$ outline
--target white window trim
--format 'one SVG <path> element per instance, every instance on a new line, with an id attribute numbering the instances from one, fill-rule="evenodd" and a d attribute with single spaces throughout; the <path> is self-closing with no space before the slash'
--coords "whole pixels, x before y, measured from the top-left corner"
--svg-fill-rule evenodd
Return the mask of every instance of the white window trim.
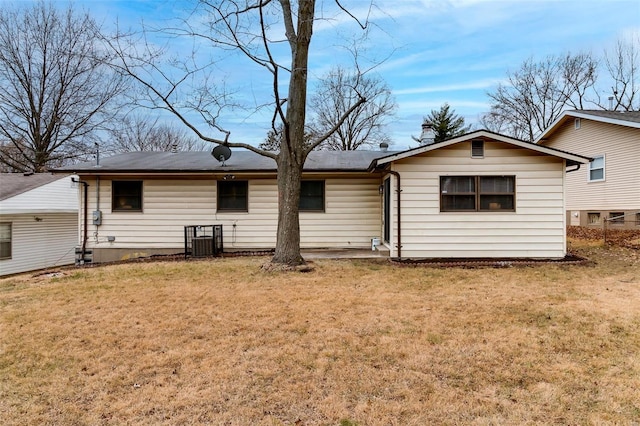
<path id="1" fill-rule="evenodd" d="M 592 167 L 593 162 L 590 162 L 588 167 L 587 174 L 587 182 L 601 182 L 606 180 L 606 156 L 607 155 L 604 154 L 600 155 L 594 155 L 593 158 L 595 159 L 601 157 L 602 157 L 603 161 L 602 172 L 603 170 L 603 175 L 601 179 L 591 179 L 591 175 Z"/>
<path id="2" fill-rule="evenodd" d="M 9 229 L 9 236 L 8 241 L 10 245 L 9 253 L 9 257 L 0 257 L 0 260 L 9 260 L 13 258 L 13 223 L 11 222 L 0 222 L 0 224 L 5 225 L 7 225 Z"/>

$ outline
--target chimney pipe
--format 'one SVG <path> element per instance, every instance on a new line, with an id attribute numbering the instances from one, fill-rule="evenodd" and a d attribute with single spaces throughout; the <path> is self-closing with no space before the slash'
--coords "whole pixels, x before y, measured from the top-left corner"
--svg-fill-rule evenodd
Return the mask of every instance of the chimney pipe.
<path id="1" fill-rule="evenodd" d="M 100 167 L 100 155 L 99 144 L 96 142 L 94 145 L 96 149 L 96 163 L 95 167 Z"/>
<path id="2" fill-rule="evenodd" d="M 433 124 L 427 119 L 425 119 L 422 125 L 422 133 L 420 137 L 420 143 L 422 146 L 429 145 L 434 143 L 436 134 L 433 128 Z"/>

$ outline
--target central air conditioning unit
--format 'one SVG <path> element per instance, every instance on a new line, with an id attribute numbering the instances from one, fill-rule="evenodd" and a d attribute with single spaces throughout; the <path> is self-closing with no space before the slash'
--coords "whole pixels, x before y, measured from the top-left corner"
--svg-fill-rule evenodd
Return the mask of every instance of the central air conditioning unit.
<path id="1" fill-rule="evenodd" d="M 185 257 L 204 257 L 222 255 L 223 251 L 223 238 L 222 225 L 192 225 L 184 227 Z"/>
<path id="2" fill-rule="evenodd" d="M 199 257 L 214 256 L 214 240 L 213 236 L 202 236 L 200 237 L 194 237 L 192 241 L 193 246 L 192 251 L 194 257 Z"/>

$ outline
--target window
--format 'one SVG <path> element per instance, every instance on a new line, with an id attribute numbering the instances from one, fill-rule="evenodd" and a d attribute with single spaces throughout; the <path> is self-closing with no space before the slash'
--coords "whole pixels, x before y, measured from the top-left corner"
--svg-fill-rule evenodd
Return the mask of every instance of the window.
<path id="1" fill-rule="evenodd" d="M 248 212 L 248 181 L 218 181 L 217 190 L 218 195 L 217 200 L 217 211 L 222 212 L 226 211 L 233 212 Z"/>
<path id="2" fill-rule="evenodd" d="M 325 208 L 325 202 L 324 198 L 325 188 L 325 181 L 316 181 L 306 180 L 301 182 L 301 186 L 299 208 L 300 211 L 309 211 L 324 212 Z"/>
<path id="3" fill-rule="evenodd" d="M 142 211 L 142 181 L 112 181 L 112 211 L 117 211 L 121 212 L 125 211 L 134 212 L 138 212 Z"/>
<path id="4" fill-rule="evenodd" d="M 12 256 L 12 223 L 0 223 L 0 259 L 10 259 Z"/>
<path id="5" fill-rule="evenodd" d="M 597 181 L 601 181 L 605 180 L 605 159 L 604 155 L 600 156 L 594 157 L 593 161 L 589 163 L 589 182 Z"/>
<path id="6" fill-rule="evenodd" d="M 474 158 L 483 158 L 484 156 L 484 141 L 482 140 L 472 140 L 471 143 L 471 157 Z"/>
<path id="7" fill-rule="evenodd" d="M 462 211 L 515 211 L 515 176 L 440 176 L 441 210 L 443 212 Z"/>
<path id="8" fill-rule="evenodd" d="M 600 224 L 601 216 L 599 212 L 589 212 L 588 215 L 588 225 L 596 225 Z"/>
<path id="9" fill-rule="evenodd" d="M 609 212 L 609 217 L 611 224 L 616 225 L 624 225 L 625 218 L 624 216 L 624 212 Z"/>

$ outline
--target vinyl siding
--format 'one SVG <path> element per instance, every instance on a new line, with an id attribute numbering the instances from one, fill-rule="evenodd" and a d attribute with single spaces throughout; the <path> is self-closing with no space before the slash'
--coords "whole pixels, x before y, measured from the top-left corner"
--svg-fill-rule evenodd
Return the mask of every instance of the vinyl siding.
<path id="1" fill-rule="evenodd" d="M 103 215 L 102 226 L 93 226 L 89 215 L 89 248 L 138 249 L 175 249 L 177 253 L 184 250 L 184 225 L 223 224 L 223 241 L 225 249 L 275 248 L 278 210 L 277 184 L 275 178 L 249 179 L 248 212 L 216 212 L 217 184 L 215 178 L 156 178 L 150 177 L 123 179 L 118 180 L 143 180 L 143 212 L 111 212 L 111 178 L 101 176 L 99 189 L 100 207 Z M 369 175 L 325 179 L 325 212 L 300 212 L 301 244 L 302 248 L 329 247 L 369 247 L 371 238 L 379 234 L 380 196 L 378 192 L 379 178 Z M 89 184 L 89 213 L 96 209 L 96 183 L 93 177 L 84 177 Z M 115 236 L 115 241 L 111 243 L 107 241 L 107 236 Z"/>
<path id="2" fill-rule="evenodd" d="M 393 169 L 401 174 L 402 246 L 402 257 L 523 257 L 558 258 L 565 256 L 564 198 L 563 194 L 564 160 L 498 142 L 486 142 L 484 159 L 470 159 L 470 142 L 463 142 L 458 144 L 421 155 L 404 159 L 393 164 Z M 516 212 L 440 212 L 440 175 L 514 175 L 516 179 Z M 396 256 L 397 220 L 393 221 L 392 256 Z M 392 209 L 396 218 L 396 195 L 394 190 Z"/>
<path id="3" fill-rule="evenodd" d="M 0 260 L 0 275 L 5 275 L 65 265 L 74 263 L 75 257 L 74 249 L 78 243 L 77 218 L 77 213 L 37 213 L 38 221 L 34 219 L 35 214 L 26 214 L 4 215 L 0 216 L 0 222 L 9 222 L 12 226 L 12 255 L 11 259 Z"/>
<path id="4" fill-rule="evenodd" d="M 60 179 L 41 186 L 7 199 L 0 201 L 0 214 L 14 214 L 36 212 L 77 212 L 78 208 L 78 191 L 71 181 L 69 177 L 61 177 Z"/>
<path id="5" fill-rule="evenodd" d="M 578 171 L 569 173 L 566 180 L 567 201 L 566 206 L 568 210 L 640 210 L 640 129 L 594 121 L 582 118 L 580 129 L 575 129 L 573 117 L 561 126 L 546 141 L 540 142 L 548 146 L 590 157 L 605 155 L 605 181 L 588 182 L 589 166 L 584 164 Z"/>

